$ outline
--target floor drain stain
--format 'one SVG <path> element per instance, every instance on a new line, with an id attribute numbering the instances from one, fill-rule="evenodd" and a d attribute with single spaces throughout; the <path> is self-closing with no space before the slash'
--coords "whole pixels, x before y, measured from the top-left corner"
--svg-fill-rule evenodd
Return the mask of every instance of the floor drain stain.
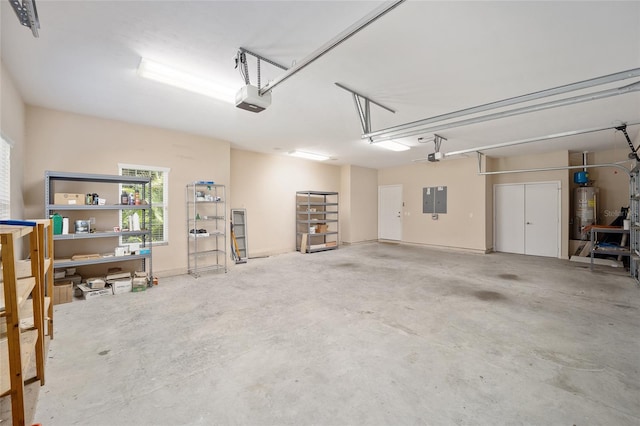
<path id="1" fill-rule="evenodd" d="M 500 274 L 499 277 L 506 280 L 519 280 L 519 276 L 514 274 Z"/>
<path id="2" fill-rule="evenodd" d="M 473 293 L 475 297 L 476 297 L 481 300 L 485 301 L 506 300 L 507 298 L 503 295 L 500 293 L 492 291 L 477 291 Z"/>

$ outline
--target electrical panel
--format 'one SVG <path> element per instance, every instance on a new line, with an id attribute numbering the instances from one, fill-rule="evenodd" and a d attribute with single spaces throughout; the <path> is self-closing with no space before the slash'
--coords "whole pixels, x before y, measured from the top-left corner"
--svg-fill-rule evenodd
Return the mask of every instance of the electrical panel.
<path id="1" fill-rule="evenodd" d="M 423 188 L 423 213 L 428 214 L 447 214 L 447 186 L 437 186 L 435 187 L 427 187 Z"/>

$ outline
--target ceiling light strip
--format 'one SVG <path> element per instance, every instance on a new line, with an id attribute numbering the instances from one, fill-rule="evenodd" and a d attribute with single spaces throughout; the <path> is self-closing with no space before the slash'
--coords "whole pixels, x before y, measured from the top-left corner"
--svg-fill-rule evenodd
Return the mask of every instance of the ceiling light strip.
<path id="1" fill-rule="evenodd" d="M 518 108 L 512 110 L 500 112 L 444 124 L 385 135 L 378 135 L 377 140 L 385 140 L 406 137 L 448 129 L 514 116 L 532 112 L 536 112 L 544 110 L 558 107 L 571 105 L 582 102 L 591 101 L 633 92 L 640 91 L 640 81 L 635 83 L 617 88 L 586 94 L 564 99 Z"/>
<path id="2" fill-rule="evenodd" d="M 432 117 L 384 129 L 364 134 L 360 137 L 363 139 L 385 135 L 416 127 L 473 114 L 485 111 L 552 96 L 623 80 L 640 76 L 640 68 L 635 68 L 629 70 L 552 88 L 485 104 L 480 105 Z"/>
<path id="3" fill-rule="evenodd" d="M 262 95 L 272 90 L 277 86 L 319 58 L 351 37 L 401 4 L 406 0 L 395 1 L 390 4 L 386 4 L 344 31 L 317 50 L 315 51 L 292 67 L 281 76 L 275 79 L 260 90 L 259 94 Z"/>
<path id="4" fill-rule="evenodd" d="M 234 103 L 235 91 L 231 88 L 216 84 L 204 78 L 199 77 L 160 63 L 142 57 L 137 72 L 142 77 L 192 92 L 230 103 Z"/>
<path id="5" fill-rule="evenodd" d="M 320 161 L 324 161 L 330 159 L 330 157 L 325 155 L 306 152 L 302 151 L 294 150 L 295 151 L 290 151 L 288 154 L 295 157 L 313 160 Z"/>
<path id="6" fill-rule="evenodd" d="M 410 147 L 406 145 L 390 140 L 386 141 L 384 141 L 376 143 L 371 143 L 372 145 L 381 147 L 389 150 L 398 152 L 402 151 L 406 151 L 410 149 Z"/>
<path id="7" fill-rule="evenodd" d="M 621 125 L 607 125 L 609 126 L 604 126 L 558 133 L 542 136 L 519 140 L 478 147 L 462 150 L 448 152 L 444 153 L 446 157 L 465 154 L 475 152 L 501 148 L 534 142 L 566 137 L 595 132 L 614 129 L 615 129 Z M 631 126 L 640 124 L 639 120 L 634 122 L 626 123 L 627 126 Z"/>

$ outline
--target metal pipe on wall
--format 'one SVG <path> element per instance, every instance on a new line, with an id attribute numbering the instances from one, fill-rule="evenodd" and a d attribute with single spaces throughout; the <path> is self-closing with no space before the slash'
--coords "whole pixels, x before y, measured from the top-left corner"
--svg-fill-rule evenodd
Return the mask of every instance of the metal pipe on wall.
<path id="1" fill-rule="evenodd" d="M 488 172 L 482 172 L 482 158 L 485 154 L 478 152 L 478 175 L 490 175 L 509 174 L 520 173 L 537 172 L 558 171 L 588 168 L 593 168 L 612 167 L 622 170 L 630 177 L 632 171 L 621 165 L 625 161 L 618 163 L 611 163 L 590 165 L 570 166 L 563 166 L 542 168 L 522 169 Z"/>
<path id="2" fill-rule="evenodd" d="M 570 131 L 530 138 L 514 141 L 495 144 L 455 151 L 445 152 L 445 157 L 464 154 L 501 148 L 517 145 L 546 140 L 583 134 L 607 130 L 615 129 L 619 126 L 613 125 L 584 129 Z M 630 126 L 640 124 L 640 120 L 635 122 L 628 123 L 625 125 Z"/>

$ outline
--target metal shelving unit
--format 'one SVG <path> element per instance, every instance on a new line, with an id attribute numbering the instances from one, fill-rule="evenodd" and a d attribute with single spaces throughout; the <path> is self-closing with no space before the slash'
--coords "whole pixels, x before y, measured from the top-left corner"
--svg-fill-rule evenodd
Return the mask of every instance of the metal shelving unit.
<path id="1" fill-rule="evenodd" d="M 629 191 L 630 195 L 630 252 L 630 274 L 640 286 L 640 200 L 640 170 L 637 165 L 631 172 L 630 177 L 630 187 Z"/>
<path id="2" fill-rule="evenodd" d="M 213 184 L 213 181 L 197 181 L 186 185 L 187 232 L 188 244 L 188 273 L 197 278 L 201 273 L 209 271 L 227 271 L 226 246 L 227 248 L 226 229 L 225 185 Z"/>
<path id="3" fill-rule="evenodd" d="M 321 251 L 337 249 L 339 245 L 339 194 L 335 192 L 311 191 L 298 191 L 296 194 L 296 250 L 302 253 L 311 253 Z"/>
<path id="4" fill-rule="evenodd" d="M 117 256 L 113 255 L 120 242 L 113 244 L 114 251 L 95 258 L 78 260 L 64 259 L 54 259 L 54 268 L 65 268 L 134 261 L 141 261 L 141 269 L 147 272 L 149 277 L 153 277 L 152 264 L 151 224 L 152 226 L 151 179 L 145 177 L 95 174 L 73 173 L 50 171 L 45 171 L 45 217 L 49 217 L 54 213 L 73 212 L 88 213 L 102 211 L 108 212 L 135 211 L 140 214 L 140 231 L 110 232 L 112 231 L 61 234 L 53 235 L 53 242 L 86 240 L 135 236 L 140 238 L 140 248 L 149 249 L 149 253 L 124 256 Z M 139 188 L 140 198 L 144 204 L 136 205 L 110 203 L 105 205 L 81 204 L 72 205 L 54 204 L 54 196 L 56 183 L 64 183 L 67 188 L 70 181 L 81 188 L 84 184 L 107 184 L 110 188 L 112 184 L 111 192 L 116 200 L 120 202 L 120 184 L 131 185 Z M 118 219 L 111 223 L 119 223 Z"/>
<path id="5" fill-rule="evenodd" d="M 631 232 L 622 228 L 609 228 L 593 226 L 590 229 L 590 240 L 592 249 L 590 255 L 591 256 L 590 263 L 590 270 L 593 271 L 594 261 L 594 255 L 599 254 L 617 256 L 631 256 L 632 253 L 630 249 L 623 247 L 613 247 L 603 246 L 598 244 L 598 234 L 628 234 Z"/>

